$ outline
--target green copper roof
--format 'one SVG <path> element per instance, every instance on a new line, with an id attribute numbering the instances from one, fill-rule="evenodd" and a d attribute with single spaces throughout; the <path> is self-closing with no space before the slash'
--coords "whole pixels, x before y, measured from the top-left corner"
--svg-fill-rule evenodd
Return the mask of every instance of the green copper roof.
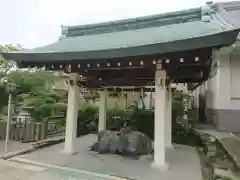
<path id="1" fill-rule="evenodd" d="M 85 59 L 113 58 L 118 57 L 133 56 L 164 53 L 209 47 L 228 45 L 234 42 L 239 31 L 233 27 L 223 23 L 210 14 L 210 18 L 209 22 L 202 21 L 202 12 L 200 8 L 196 9 L 193 9 L 160 15 L 144 17 L 135 19 L 81 26 L 69 27 L 63 27 L 63 33 L 66 36 L 57 42 L 46 46 L 14 53 L 3 53 L 4 57 L 7 59 L 26 61 L 57 61 L 62 60 Z"/>
<path id="2" fill-rule="evenodd" d="M 155 27 L 133 30 L 105 33 L 100 35 L 98 34 L 83 36 L 65 38 L 57 42 L 43 47 L 30 50 L 22 51 L 25 52 L 29 52 L 33 53 L 44 52 L 48 53 L 55 52 L 60 52 L 83 51 L 90 51 L 103 50 L 132 47 L 141 46 L 179 40 L 197 37 L 201 36 L 205 36 L 211 34 L 219 33 L 227 29 L 219 25 L 219 23 L 215 22 L 206 23 L 201 21 L 196 21 L 192 22 L 174 25 L 170 25 L 159 27 Z"/>
<path id="3" fill-rule="evenodd" d="M 66 37 L 81 36 L 97 34 L 109 33 L 114 32 L 130 30 L 134 30 L 138 29 L 156 27 L 165 26 L 174 24 L 178 24 L 195 21 L 200 21 L 202 16 L 201 15 L 201 8 L 196 8 L 188 10 L 173 12 L 169 13 L 154 15 L 124 20 L 122 20 L 107 22 L 95 24 L 86 25 L 74 26 L 62 26 L 62 34 L 66 36 Z"/>

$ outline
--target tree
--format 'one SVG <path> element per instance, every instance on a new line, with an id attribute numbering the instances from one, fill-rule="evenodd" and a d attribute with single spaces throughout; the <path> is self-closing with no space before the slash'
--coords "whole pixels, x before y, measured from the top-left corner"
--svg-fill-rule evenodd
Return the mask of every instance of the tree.
<path id="1" fill-rule="evenodd" d="M 66 104 L 65 104 L 67 96 L 66 97 L 67 93 L 62 91 L 58 91 L 54 89 L 54 84 L 58 77 L 52 72 L 47 72 L 41 69 L 22 70 L 16 69 L 15 63 L 12 61 L 7 61 L 1 56 L 1 52 L 8 52 L 22 50 L 21 46 L 17 45 L 16 46 L 10 45 L 0 45 L 0 82 L 4 82 L 5 79 L 10 83 L 16 84 L 17 88 L 16 92 L 13 97 L 14 102 L 19 109 L 22 107 L 33 107 L 28 109 L 33 117 L 36 121 L 41 121 L 45 117 L 51 116 L 53 114 L 61 114 L 65 112 L 66 108 Z M 0 83 L 0 110 L 7 105 L 7 100 L 8 94 L 6 90 L 7 83 Z"/>
<path id="2" fill-rule="evenodd" d="M 37 121 L 40 121 L 45 118 L 48 117 L 56 115 L 62 115 L 66 113 L 67 105 L 61 101 L 65 100 L 56 93 L 58 92 L 52 92 L 50 93 L 46 91 L 45 92 L 41 91 L 43 92 L 31 93 L 33 92 L 26 94 L 21 94 L 19 98 L 20 102 L 19 103 L 20 106 L 28 107 L 32 107 L 29 112 L 30 112 L 31 116 Z"/>
<path id="3" fill-rule="evenodd" d="M 21 47 L 22 46 L 18 45 L 15 46 L 10 44 L 8 45 L 0 45 L 0 111 L 1 111 L 3 107 L 7 105 L 8 100 L 8 96 L 6 84 L 3 83 L 4 78 L 5 78 L 11 69 L 14 68 L 14 64 L 15 65 L 13 61 L 8 61 L 4 59 L 1 55 L 1 52 L 5 52 L 16 51 L 21 49 Z"/>
<path id="4" fill-rule="evenodd" d="M 0 80 L 2 80 L 2 78 L 6 76 L 9 71 L 13 68 L 14 68 L 15 64 L 13 61 L 8 61 L 4 59 L 1 55 L 1 52 L 6 52 L 17 51 L 22 49 L 20 45 L 14 45 L 8 44 L 10 45 L 0 45 Z"/>
<path id="5" fill-rule="evenodd" d="M 32 107 L 28 109 L 28 110 L 34 120 L 40 121 L 47 117 L 54 115 L 61 115 L 65 113 L 66 109 L 66 104 L 65 104 L 67 97 L 67 92 L 60 90 L 55 90 L 54 85 L 55 81 L 60 77 L 55 75 L 53 72 L 49 72 L 39 69 L 32 71 L 28 71 L 18 70 L 10 72 L 6 77 L 11 80 L 11 82 L 17 85 L 17 89 L 18 93 L 15 100 L 17 106 L 21 108 L 22 107 Z"/>
<path id="6" fill-rule="evenodd" d="M 7 105 L 8 101 L 8 96 L 7 89 L 5 85 L 0 84 L 0 112 L 4 106 Z"/>
<path id="7" fill-rule="evenodd" d="M 10 79 L 12 83 L 16 84 L 18 88 L 18 92 L 20 93 L 37 92 L 44 91 L 47 89 L 50 91 L 53 87 L 53 85 L 55 81 L 58 77 L 56 76 L 51 72 L 47 72 L 43 70 L 31 71 L 16 70 L 11 72 L 7 75 L 8 79 Z"/>

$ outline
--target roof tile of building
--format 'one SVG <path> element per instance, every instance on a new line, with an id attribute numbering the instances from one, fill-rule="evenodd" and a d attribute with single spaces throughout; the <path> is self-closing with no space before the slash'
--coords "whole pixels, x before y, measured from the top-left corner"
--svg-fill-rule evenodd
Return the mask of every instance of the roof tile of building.
<path id="1" fill-rule="evenodd" d="M 123 31 L 134 30 L 145 28 L 158 27 L 170 25 L 196 21 L 201 21 L 201 8 L 196 8 L 192 9 L 179 11 L 162 14 L 148 16 L 129 19 L 106 22 L 94 24 L 75 26 L 62 26 L 62 34 L 66 36 L 66 37 L 81 36 L 97 34 L 101 34 L 115 32 Z"/>

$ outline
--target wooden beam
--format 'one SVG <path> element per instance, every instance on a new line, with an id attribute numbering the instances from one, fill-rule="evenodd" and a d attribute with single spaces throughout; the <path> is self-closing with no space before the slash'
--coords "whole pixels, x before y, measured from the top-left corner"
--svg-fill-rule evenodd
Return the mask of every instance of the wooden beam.
<path id="1" fill-rule="evenodd" d="M 154 92 L 154 87 L 150 88 L 146 88 L 132 87 L 128 86 L 130 87 L 107 87 L 101 88 L 103 87 L 99 88 L 101 87 L 90 87 L 92 88 L 85 87 L 89 90 L 96 90 L 103 91 L 105 89 L 110 92 L 141 92 L 143 90 L 145 92 Z"/>
<path id="2" fill-rule="evenodd" d="M 108 79 L 106 80 L 91 80 L 83 81 L 79 81 L 79 84 L 82 84 L 83 86 L 90 87 L 96 87 L 113 86 L 135 86 L 139 87 L 141 86 L 145 86 L 154 82 L 154 79 L 132 79 L 128 80 L 124 79 Z"/>

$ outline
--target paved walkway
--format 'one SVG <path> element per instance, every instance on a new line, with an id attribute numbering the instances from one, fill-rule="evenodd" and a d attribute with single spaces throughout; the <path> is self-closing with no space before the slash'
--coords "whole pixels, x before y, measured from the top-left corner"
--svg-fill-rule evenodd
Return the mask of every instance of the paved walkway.
<path id="1" fill-rule="evenodd" d="M 64 144 L 63 143 L 44 148 L 18 157 L 17 158 L 21 160 L 29 160 L 32 162 L 43 163 L 80 170 L 89 171 L 96 173 L 112 175 L 120 177 L 124 177 L 141 180 L 198 180 L 202 179 L 201 174 L 201 168 L 198 156 L 194 147 L 182 146 L 178 145 L 174 146 L 174 149 L 169 149 L 167 152 L 167 160 L 169 163 L 169 169 L 166 171 L 161 171 L 152 167 L 152 157 L 146 157 L 139 160 L 135 160 L 116 155 L 100 155 L 94 152 L 88 151 L 90 145 L 96 141 L 96 135 L 88 135 L 77 139 L 76 143 L 78 152 L 77 154 L 71 156 L 63 154 L 62 152 Z"/>
<path id="2" fill-rule="evenodd" d="M 116 179 L 110 179 L 106 177 L 102 178 L 102 177 L 86 174 L 61 169 L 53 168 L 48 167 L 48 168 L 32 165 L 14 162 L 9 161 L 5 160 L 0 160 L 0 179 L 3 180 L 118 180 Z"/>

